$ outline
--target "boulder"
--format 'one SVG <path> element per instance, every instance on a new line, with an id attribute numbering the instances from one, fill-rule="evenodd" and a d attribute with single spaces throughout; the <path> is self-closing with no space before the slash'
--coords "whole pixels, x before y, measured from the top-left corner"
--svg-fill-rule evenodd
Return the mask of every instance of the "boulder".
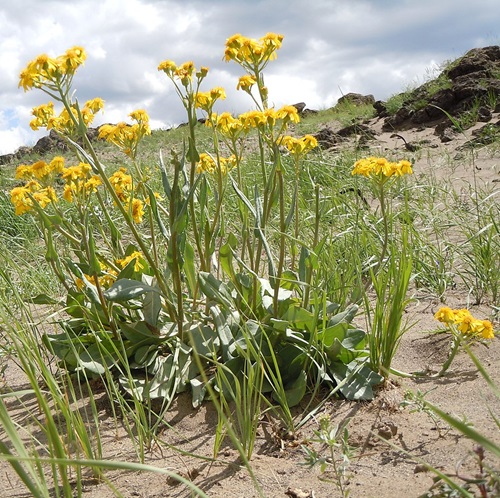
<path id="1" fill-rule="evenodd" d="M 373 95 L 364 95 L 357 93 L 349 93 L 344 95 L 338 99 L 337 104 L 348 103 L 356 106 L 361 105 L 372 105 L 375 103 L 375 99 Z"/>
<path id="2" fill-rule="evenodd" d="M 467 112 L 479 105 L 478 120 L 484 122 L 489 121 L 496 101 L 500 94 L 500 45 L 469 50 L 464 56 L 448 66 L 436 79 L 425 83 L 411 92 L 410 97 L 404 95 L 404 104 L 394 115 L 385 117 L 382 130 L 387 131 L 393 131 L 409 129 L 416 125 L 430 127 L 435 127 L 444 122 L 442 127 L 436 129 L 436 133 L 443 141 L 450 141 L 454 135 L 453 130 L 449 130 L 448 115 L 459 119 L 462 114 Z M 383 114 L 382 107 L 377 104 L 376 110 L 378 106 Z"/>

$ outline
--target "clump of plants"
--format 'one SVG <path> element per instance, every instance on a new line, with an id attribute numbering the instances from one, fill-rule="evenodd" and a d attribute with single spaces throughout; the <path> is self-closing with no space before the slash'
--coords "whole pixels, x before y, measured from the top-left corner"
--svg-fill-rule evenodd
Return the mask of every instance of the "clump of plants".
<path id="1" fill-rule="evenodd" d="M 167 159 L 160 154 L 158 167 L 146 167 L 136 159 L 142 138 L 150 134 L 149 119 L 145 110 L 131 111 L 129 122 L 100 126 L 99 137 L 115 145 L 123 154 L 123 166 L 111 172 L 99 158 L 85 131 L 105 105 L 99 97 L 81 104 L 73 95 L 73 76 L 86 59 L 85 49 L 76 46 L 55 59 L 42 54 L 22 71 L 20 85 L 26 90 L 39 89 L 53 100 L 33 109 L 32 128 L 54 129 L 74 151 L 79 161 L 69 164 L 61 157 L 19 166 L 15 176 L 24 183 L 10 192 L 17 215 L 34 215 L 46 247 L 46 260 L 67 293 L 61 303 L 68 318 L 60 319 L 61 333 L 45 334 L 42 340 L 67 372 L 101 377 L 116 383 L 139 403 L 164 398 L 166 408 L 176 394 L 190 388 L 197 407 L 207 395 L 217 401 L 250 455 L 253 447 L 247 428 L 258 421 L 261 405 L 274 412 L 290 427 L 294 428 L 289 409 L 300 402 L 308 390 L 316 390 L 324 382 L 349 399 L 370 399 L 382 377 L 366 362 L 368 335 L 350 323 L 358 311 L 356 304 L 342 310 L 316 283 L 318 254 L 327 241 L 319 232 L 320 210 L 316 204 L 314 222 L 304 231 L 299 199 L 312 196 L 300 181 L 305 157 L 318 146 L 315 137 L 289 135 L 290 126 L 300 121 L 294 106 L 269 107 L 263 69 L 275 58 L 284 37 L 271 33 L 256 41 L 237 34 L 226 41 L 225 60 L 237 63 L 244 71 L 236 87 L 247 94 L 256 108 L 238 116 L 212 111 L 216 102 L 225 98 L 224 88 L 201 90 L 208 68 L 165 60 L 158 67 L 174 86 L 188 117 L 188 136 L 183 150 L 172 150 Z M 259 146 L 254 184 L 247 184 L 241 171 L 248 167 L 246 145 L 249 139 Z M 210 148 L 202 150 L 197 137 L 199 111 L 212 135 Z M 233 413 L 231 402 L 246 409 Z M 49 302 L 49 296 L 38 296 L 37 302 Z"/>

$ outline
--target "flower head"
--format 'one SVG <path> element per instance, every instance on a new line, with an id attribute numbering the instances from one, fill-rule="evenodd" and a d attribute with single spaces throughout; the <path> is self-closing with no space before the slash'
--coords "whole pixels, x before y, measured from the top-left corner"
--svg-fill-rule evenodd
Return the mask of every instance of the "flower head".
<path id="1" fill-rule="evenodd" d="M 301 138 L 295 138 L 291 136 L 283 136 L 278 139 L 278 144 L 283 146 L 287 148 L 293 155 L 299 156 L 304 155 L 318 145 L 317 139 L 310 135 L 306 135 Z"/>
<path id="2" fill-rule="evenodd" d="M 138 146 L 143 137 L 151 134 L 151 130 L 149 126 L 149 117 L 145 111 L 141 109 L 130 113 L 129 117 L 136 121 L 136 124 L 130 125 L 122 121 L 116 125 L 111 125 L 107 124 L 100 127 L 98 137 L 116 145 L 126 154 L 133 159 L 135 158 L 138 150 Z"/>
<path id="3" fill-rule="evenodd" d="M 435 313 L 435 319 L 446 324 L 448 328 L 453 329 L 454 328 L 464 336 L 472 339 L 476 338 L 489 339 L 494 339 L 494 332 L 492 324 L 490 321 L 477 319 L 466 309 L 460 309 L 454 310 L 448 307 L 442 307 Z"/>
<path id="4" fill-rule="evenodd" d="M 52 58 L 45 54 L 40 55 L 28 64 L 24 70 L 20 73 L 20 78 L 19 87 L 21 87 L 26 91 L 32 88 L 42 88 L 46 87 L 50 90 L 61 90 L 63 86 L 68 85 L 79 66 L 83 64 L 86 58 L 86 52 L 82 47 L 76 46 L 69 49 L 63 54 L 55 58 Z"/>
<path id="5" fill-rule="evenodd" d="M 402 176 L 406 174 L 412 174 L 411 162 L 404 160 L 397 162 L 389 162 L 386 158 L 378 157 L 368 157 L 357 161 L 354 165 L 352 172 L 352 175 L 360 175 L 368 177 L 377 177 L 380 179 L 385 179 L 394 176 Z"/>
<path id="6" fill-rule="evenodd" d="M 224 58 L 226 62 L 232 60 L 236 62 L 253 73 L 261 71 L 269 61 L 277 57 L 276 51 L 282 46 L 283 35 L 273 33 L 269 33 L 258 40 L 245 37 L 240 34 L 235 34 L 226 40 L 226 46 Z"/>

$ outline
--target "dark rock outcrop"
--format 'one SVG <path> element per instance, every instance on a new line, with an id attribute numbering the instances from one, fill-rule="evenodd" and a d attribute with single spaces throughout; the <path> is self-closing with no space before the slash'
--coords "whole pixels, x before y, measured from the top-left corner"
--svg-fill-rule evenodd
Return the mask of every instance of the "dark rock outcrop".
<path id="1" fill-rule="evenodd" d="M 472 124 L 476 121 L 488 122 L 500 96 L 500 46 L 495 46 L 472 49 L 461 58 L 448 66 L 437 78 L 422 85 L 407 95 L 403 95 L 404 105 L 392 116 L 385 116 L 386 109 L 383 103 L 376 103 L 375 107 L 379 116 L 385 119 L 383 126 L 383 131 L 399 131 L 423 125 L 427 127 L 436 127 L 435 132 L 444 141 L 452 140 L 454 135 L 453 123 L 448 116 L 458 120 L 466 113 L 474 112 L 473 119 L 466 119 L 466 126 Z"/>
<path id="2" fill-rule="evenodd" d="M 357 93 L 349 93 L 344 95 L 338 99 L 337 104 L 349 103 L 356 106 L 359 105 L 372 105 L 375 103 L 375 99 L 373 95 L 364 95 Z"/>

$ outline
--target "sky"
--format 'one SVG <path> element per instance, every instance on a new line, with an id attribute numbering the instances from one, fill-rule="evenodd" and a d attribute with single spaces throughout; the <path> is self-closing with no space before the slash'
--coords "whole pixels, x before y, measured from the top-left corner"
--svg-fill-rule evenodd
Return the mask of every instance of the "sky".
<path id="1" fill-rule="evenodd" d="M 350 92 L 374 95 L 376 100 L 386 100 L 392 95 L 416 86 L 437 75 L 445 62 L 458 58 L 472 48 L 500 44 L 500 6 L 496 0 L 161 0 L 1 0 L 0 8 L 0 155 L 13 152 L 23 145 L 32 145 L 48 131 L 33 132 L 29 126 L 32 108 L 51 99 L 39 90 L 24 91 L 18 87 L 20 73 L 30 60 L 43 53 L 56 57 L 75 45 L 85 47 L 87 59 L 74 78 L 75 97 L 81 102 L 98 96 L 105 100 L 104 113 L 98 115 L 93 125 L 127 121 L 127 115 L 135 109 L 146 109 L 153 129 L 170 128 L 186 121 L 183 108 L 167 75 L 157 71 L 158 64 L 167 58 L 180 64 L 192 60 L 196 67 L 208 66 L 210 71 L 201 90 L 206 91 L 215 86 L 224 86 L 228 98 L 215 110 L 241 113 L 254 108 L 249 96 L 236 90 L 238 77 L 245 73 L 236 63 L 222 61 L 226 39 L 237 33 L 257 39 L 272 31 L 285 36 L 277 58 L 266 67 L 265 77 L 270 103 L 276 107 L 302 102 L 310 109 L 324 109 L 334 106 L 340 96 Z"/>

